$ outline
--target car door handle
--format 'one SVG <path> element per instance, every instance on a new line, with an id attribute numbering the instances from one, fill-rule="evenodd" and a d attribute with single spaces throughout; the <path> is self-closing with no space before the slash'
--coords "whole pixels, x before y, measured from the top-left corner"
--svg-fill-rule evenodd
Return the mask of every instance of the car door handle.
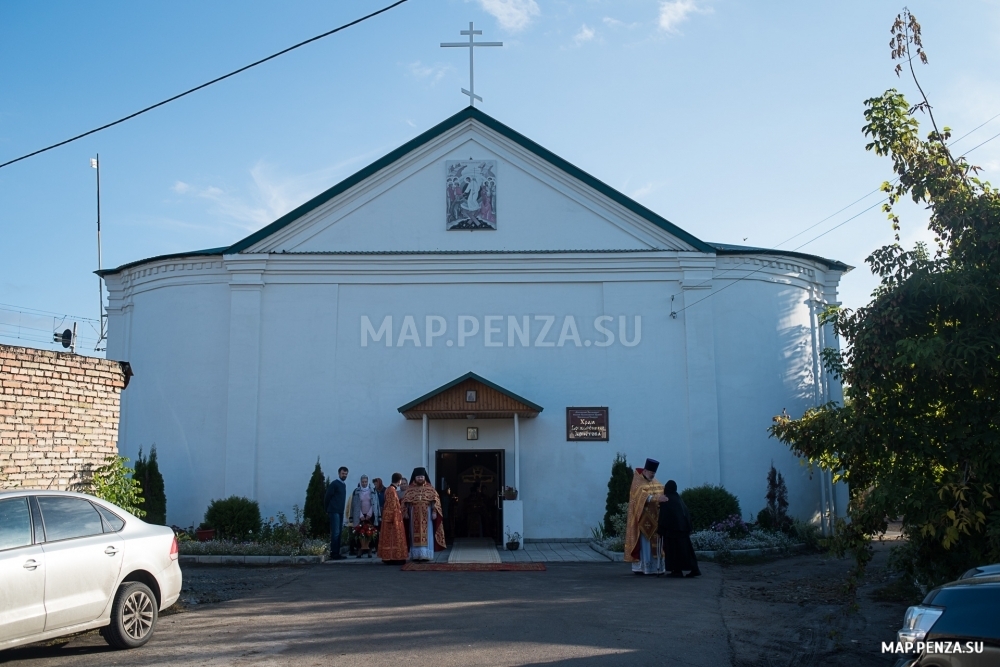
<path id="1" fill-rule="evenodd" d="M 105 549 L 104 553 L 109 556 L 113 556 L 112 557 L 116 555 L 118 551 L 114 546 L 109 546 Z"/>
<path id="2" fill-rule="evenodd" d="M 33 559 L 29 559 L 23 564 L 23 568 L 34 571 L 33 570 L 37 569 L 39 564 Z"/>

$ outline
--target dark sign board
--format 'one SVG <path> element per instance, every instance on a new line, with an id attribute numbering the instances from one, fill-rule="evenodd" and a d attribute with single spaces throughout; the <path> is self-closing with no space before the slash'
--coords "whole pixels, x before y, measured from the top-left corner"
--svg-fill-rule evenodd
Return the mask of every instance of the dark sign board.
<path id="1" fill-rule="evenodd" d="M 566 411 L 567 441 L 609 441 L 608 407 L 568 407 Z"/>

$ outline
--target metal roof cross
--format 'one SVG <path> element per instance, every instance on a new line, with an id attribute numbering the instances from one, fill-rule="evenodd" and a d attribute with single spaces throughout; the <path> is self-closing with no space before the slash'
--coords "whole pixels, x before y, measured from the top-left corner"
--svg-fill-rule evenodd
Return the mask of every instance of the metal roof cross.
<path id="1" fill-rule="evenodd" d="M 474 36 L 483 34 L 481 30 L 475 30 L 472 22 L 470 21 L 468 30 L 462 30 L 460 34 L 469 36 L 469 42 L 459 42 L 441 43 L 440 47 L 462 47 L 469 48 L 470 64 L 470 85 L 469 90 L 462 88 L 462 92 L 470 97 L 470 106 L 475 107 L 475 100 L 483 101 L 482 97 L 475 94 L 474 89 L 474 60 L 473 56 L 475 47 L 496 47 L 503 46 L 503 42 L 474 42 Z"/>

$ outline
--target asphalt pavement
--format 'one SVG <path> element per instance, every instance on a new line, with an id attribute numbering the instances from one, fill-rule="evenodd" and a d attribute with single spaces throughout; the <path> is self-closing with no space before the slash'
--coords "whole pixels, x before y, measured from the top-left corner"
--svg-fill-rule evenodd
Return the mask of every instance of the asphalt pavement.
<path id="1" fill-rule="evenodd" d="M 19 667 L 134 665 L 232 665 L 372 667 L 424 664 L 437 667 L 557 665 L 578 667 L 687 665 L 697 667 L 724 667 L 731 664 L 729 644 L 720 606 L 722 578 L 719 566 L 703 563 L 704 576 L 695 580 L 634 576 L 626 563 L 599 563 L 549 563 L 545 572 L 404 572 L 393 566 L 350 568 L 322 565 L 297 567 L 293 573 L 235 600 L 194 606 L 161 618 L 154 637 L 143 649 L 112 652 L 94 632 L 54 646 L 31 646 L 0 653 L 0 662 Z M 248 577 L 263 576 L 274 569 L 231 568 Z"/>

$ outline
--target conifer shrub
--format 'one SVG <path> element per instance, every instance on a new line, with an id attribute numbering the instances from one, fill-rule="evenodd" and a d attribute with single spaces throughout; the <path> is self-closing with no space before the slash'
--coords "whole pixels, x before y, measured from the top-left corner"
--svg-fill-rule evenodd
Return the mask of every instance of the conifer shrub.
<path id="1" fill-rule="evenodd" d="M 619 511 L 620 505 L 628 503 L 633 474 L 623 453 L 618 453 L 613 461 L 610 478 L 608 484 L 608 492 L 606 502 L 606 510 L 603 523 L 605 536 L 615 536 L 619 534 L 613 518 Z"/>
<path id="2" fill-rule="evenodd" d="M 328 537 L 330 532 L 329 517 L 324 505 L 325 495 L 328 483 L 322 471 L 318 457 L 307 487 L 305 502 L 303 508 L 303 516 L 308 525 L 308 530 L 311 537 L 315 538 Z"/>
<path id="3" fill-rule="evenodd" d="M 742 516 L 738 500 L 734 495 L 721 486 L 707 485 L 685 489 L 680 495 L 689 510 L 694 531 L 706 530 L 715 524 L 724 522 L 733 515 Z"/>
<path id="4" fill-rule="evenodd" d="M 791 531 L 793 522 L 787 515 L 788 502 L 787 497 L 787 488 L 782 475 L 777 471 L 772 462 L 767 478 L 767 491 L 765 497 L 768 504 L 757 514 L 757 522 L 759 527 L 765 530 L 787 532 Z"/>
<path id="5" fill-rule="evenodd" d="M 166 525 L 166 501 L 164 481 L 158 467 L 156 448 L 154 443 L 147 458 L 143 456 L 142 448 L 140 448 L 132 477 L 139 482 L 143 493 L 143 499 L 139 506 L 146 513 L 144 520 L 148 523 Z"/>
<path id="6" fill-rule="evenodd" d="M 216 532 L 216 538 L 243 541 L 252 540 L 257 537 L 261 529 L 262 522 L 258 503 L 247 498 L 234 495 L 228 498 L 213 500 L 206 511 L 202 528 L 214 528 Z"/>

